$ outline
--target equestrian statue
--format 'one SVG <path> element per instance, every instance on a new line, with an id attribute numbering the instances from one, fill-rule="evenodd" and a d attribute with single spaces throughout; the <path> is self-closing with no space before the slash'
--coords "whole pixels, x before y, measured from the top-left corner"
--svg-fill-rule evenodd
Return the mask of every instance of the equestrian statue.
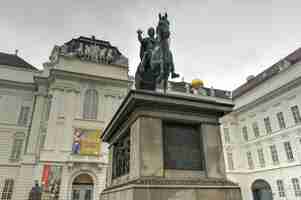
<path id="1" fill-rule="evenodd" d="M 156 85 L 163 83 L 164 94 L 166 92 L 168 79 L 171 74 L 171 78 L 175 78 L 179 77 L 179 74 L 175 73 L 173 58 L 172 54 L 169 48 L 170 31 L 168 17 L 166 12 L 164 16 L 159 13 L 159 21 L 156 30 L 152 27 L 149 28 L 147 33 L 148 37 L 142 39 L 142 31 L 140 30 L 137 31 L 138 39 L 141 44 L 140 49 L 140 57 L 141 61 L 138 66 L 135 76 L 135 83 L 136 89 L 156 90 Z M 154 36 L 156 31 L 156 37 Z"/>

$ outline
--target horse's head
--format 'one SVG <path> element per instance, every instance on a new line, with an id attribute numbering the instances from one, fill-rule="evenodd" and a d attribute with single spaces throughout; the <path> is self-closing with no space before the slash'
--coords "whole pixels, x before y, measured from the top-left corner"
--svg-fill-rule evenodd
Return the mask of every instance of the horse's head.
<path id="1" fill-rule="evenodd" d="M 159 20 L 156 30 L 157 36 L 158 36 L 160 41 L 168 39 L 170 35 L 169 22 L 167 18 L 167 14 L 166 12 L 164 16 L 161 16 L 161 14 L 159 14 Z"/>

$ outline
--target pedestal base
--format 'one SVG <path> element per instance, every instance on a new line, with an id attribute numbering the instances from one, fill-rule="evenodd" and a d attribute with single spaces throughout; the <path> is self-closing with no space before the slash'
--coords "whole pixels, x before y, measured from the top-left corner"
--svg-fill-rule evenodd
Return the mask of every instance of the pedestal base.
<path id="1" fill-rule="evenodd" d="M 235 184 L 231 182 L 226 180 L 216 179 L 210 179 L 180 180 L 161 178 L 147 178 L 145 179 L 139 179 L 129 182 L 125 184 L 113 186 L 108 188 L 103 191 L 101 195 L 100 200 L 241 200 L 241 195 L 239 187 Z"/>

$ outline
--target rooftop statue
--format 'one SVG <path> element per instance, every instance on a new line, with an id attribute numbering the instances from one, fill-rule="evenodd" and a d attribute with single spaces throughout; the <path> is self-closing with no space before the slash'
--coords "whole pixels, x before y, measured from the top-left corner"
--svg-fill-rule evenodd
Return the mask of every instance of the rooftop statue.
<path id="1" fill-rule="evenodd" d="M 142 31 L 140 30 L 137 31 L 138 39 L 141 44 L 140 51 L 140 55 L 141 61 L 136 71 L 135 77 L 135 81 L 136 89 L 140 89 L 155 90 L 157 84 L 161 84 L 163 80 L 163 85 L 164 93 L 166 92 L 167 84 L 169 76 L 171 75 L 171 78 L 175 78 L 179 77 L 179 74 L 175 73 L 173 58 L 172 54 L 169 48 L 170 31 L 169 27 L 170 23 L 169 24 L 167 13 L 163 16 L 159 13 L 159 21 L 156 30 L 152 27 L 148 29 L 148 37 L 142 39 Z M 156 37 L 154 36 L 156 31 Z"/>

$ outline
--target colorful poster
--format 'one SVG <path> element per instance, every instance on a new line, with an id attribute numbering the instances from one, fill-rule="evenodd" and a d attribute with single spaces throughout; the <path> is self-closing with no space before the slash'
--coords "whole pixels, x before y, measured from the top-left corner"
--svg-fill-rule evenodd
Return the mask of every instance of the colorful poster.
<path id="1" fill-rule="evenodd" d="M 86 155 L 91 155 L 98 156 L 100 152 L 100 141 L 100 130 L 85 130 L 77 128 L 75 128 L 74 131 L 74 138 L 73 142 L 72 151 L 73 154 Z"/>
<path id="2" fill-rule="evenodd" d="M 62 166 L 50 165 L 44 165 L 42 175 L 42 200 L 58 200 L 59 198 L 59 194 L 61 181 L 62 171 Z"/>

